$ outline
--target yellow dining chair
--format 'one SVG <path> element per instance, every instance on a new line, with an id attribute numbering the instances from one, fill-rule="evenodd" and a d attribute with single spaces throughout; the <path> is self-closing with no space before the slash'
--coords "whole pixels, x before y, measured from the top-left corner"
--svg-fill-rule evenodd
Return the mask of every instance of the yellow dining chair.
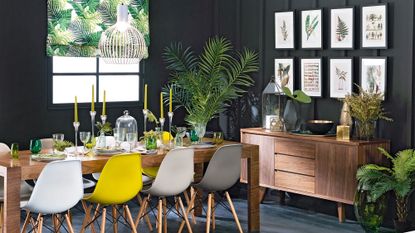
<path id="1" fill-rule="evenodd" d="M 132 232 L 137 233 L 136 228 L 130 211 L 127 202 L 135 197 L 142 188 L 142 177 L 141 172 L 136 172 L 142 170 L 140 154 L 122 154 L 113 156 L 109 159 L 102 171 L 100 177 L 92 194 L 85 195 L 82 201 L 82 205 L 85 211 L 85 217 L 82 225 L 81 232 L 84 232 L 89 226 L 94 233 L 94 223 L 101 215 L 101 233 L 105 232 L 105 226 L 107 215 L 106 207 L 112 207 L 113 227 L 113 232 L 117 232 L 118 228 L 117 224 L 120 218 L 123 218 L 129 225 L 132 229 Z M 94 214 L 91 219 L 91 211 L 96 204 Z M 123 212 L 120 212 L 119 206 L 122 205 Z"/>

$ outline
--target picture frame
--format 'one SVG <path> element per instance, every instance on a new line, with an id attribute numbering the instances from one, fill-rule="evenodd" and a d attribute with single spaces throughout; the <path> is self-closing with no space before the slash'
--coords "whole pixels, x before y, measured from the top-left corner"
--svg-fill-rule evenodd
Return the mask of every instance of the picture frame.
<path id="1" fill-rule="evenodd" d="M 294 77 L 295 79 L 294 72 L 294 58 L 275 58 L 274 61 L 274 75 L 276 82 L 281 88 L 287 86 L 290 90 L 292 94 L 294 90 Z"/>
<path id="2" fill-rule="evenodd" d="M 388 6 L 385 2 L 385 4 L 381 4 L 365 6 L 361 7 L 361 48 L 374 49 L 388 49 Z"/>
<path id="3" fill-rule="evenodd" d="M 338 8 L 330 10 L 330 48 L 332 49 L 349 50 L 354 49 L 355 35 L 354 36 L 355 26 L 355 22 L 354 17 L 355 11 L 354 7 L 348 7 L 344 8 Z"/>
<path id="4" fill-rule="evenodd" d="M 275 49 L 294 49 L 295 47 L 295 12 L 293 11 L 287 11 L 283 12 L 275 12 L 274 15 L 274 23 L 275 43 Z"/>
<path id="5" fill-rule="evenodd" d="M 387 83 L 387 57 L 360 57 L 360 85 L 362 89 L 370 93 L 376 93 L 378 92 L 383 93 L 384 96 L 383 101 L 386 97 Z"/>
<path id="6" fill-rule="evenodd" d="M 322 59 L 320 58 L 302 58 L 300 64 L 301 62 L 301 89 L 303 92 L 311 97 L 322 97 L 322 90 L 323 86 L 322 81 Z"/>
<path id="7" fill-rule="evenodd" d="M 322 49 L 323 47 L 322 35 L 323 13 L 322 9 L 317 9 L 313 10 L 307 10 L 301 11 L 301 49 Z"/>
<path id="8" fill-rule="evenodd" d="M 330 58 L 328 62 L 329 68 L 330 98 L 334 98 L 341 99 L 345 98 L 345 96 L 353 92 L 353 58 Z"/>

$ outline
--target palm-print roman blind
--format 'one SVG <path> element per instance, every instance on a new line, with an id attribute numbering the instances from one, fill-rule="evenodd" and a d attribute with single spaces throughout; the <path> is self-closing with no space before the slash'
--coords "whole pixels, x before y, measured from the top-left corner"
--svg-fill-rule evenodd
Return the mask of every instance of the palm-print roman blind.
<path id="1" fill-rule="evenodd" d="M 48 24 L 47 47 L 46 51 L 48 56 L 64 56 L 87 57 L 93 57 L 98 55 L 98 45 L 102 32 L 116 23 L 117 17 L 117 6 L 122 3 L 128 5 L 130 23 L 143 34 L 148 47 L 150 41 L 149 34 L 149 15 L 148 4 L 149 0 L 48 0 Z"/>

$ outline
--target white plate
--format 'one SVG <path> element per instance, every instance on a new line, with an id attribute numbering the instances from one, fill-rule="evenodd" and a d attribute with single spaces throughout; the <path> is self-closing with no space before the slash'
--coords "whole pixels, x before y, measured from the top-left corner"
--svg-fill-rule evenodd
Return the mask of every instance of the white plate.
<path id="1" fill-rule="evenodd" d="M 41 162 L 47 162 L 59 160 L 63 160 L 67 157 L 65 155 L 61 155 L 45 154 L 35 154 L 31 155 L 32 160 L 38 161 Z"/>
<path id="2" fill-rule="evenodd" d="M 133 152 L 137 152 L 143 155 L 148 155 L 157 154 L 158 150 L 148 150 L 140 148 L 136 148 L 131 151 Z"/>
<path id="3" fill-rule="evenodd" d="M 194 144 L 196 145 L 192 145 L 188 148 L 200 149 L 204 149 L 217 147 L 215 145 L 211 144 Z"/>
<path id="4" fill-rule="evenodd" d="M 98 149 L 98 148 L 94 151 L 96 151 L 96 154 L 101 155 L 112 155 L 119 154 L 124 152 L 124 150 L 120 149 Z"/>

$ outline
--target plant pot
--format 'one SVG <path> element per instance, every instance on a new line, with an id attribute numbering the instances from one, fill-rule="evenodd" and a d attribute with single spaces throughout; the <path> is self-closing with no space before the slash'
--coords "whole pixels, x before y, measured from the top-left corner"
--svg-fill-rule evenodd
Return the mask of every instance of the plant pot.
<path id="1" fill-rule="evenodd" d="M 374 138 L 375 137 L 376 125 L 377 122 L 375 121 L 365 121 L 355 120 L 355 137 L 360 140 L 364 140 L 368 141 Z"/>
<path id="2" fill-rule="evenodd" d="M 299 115 L 298 104 L 294 103 L 296 102 L 290 99 L 286 101 L 288 102 L 286 103 L 283 115 L 283 119 L 286 131 L 298 130 L 299 128 Z"/>
<path id="3" fill-rule="evenodd" d="M 401 222 L 396 219 L 394 219 L 394 225 L 396 232 L 401 233 L 406 232 L 410 230 L 411 225 L 409 221 Z"/>
<path id="4" fill-rule="evenodd" d="M 357 192 L 356 190 L 354 205 L 355 215 L 357 219 L 364 231 L 370 233 L 374 233 L 378 232 L 383 220 L 385 213 L 387 204 L 387 200 L 385 195 L 382 196 L 375 201 L 371 197 L 369 191 L 358 188 Z"/>

